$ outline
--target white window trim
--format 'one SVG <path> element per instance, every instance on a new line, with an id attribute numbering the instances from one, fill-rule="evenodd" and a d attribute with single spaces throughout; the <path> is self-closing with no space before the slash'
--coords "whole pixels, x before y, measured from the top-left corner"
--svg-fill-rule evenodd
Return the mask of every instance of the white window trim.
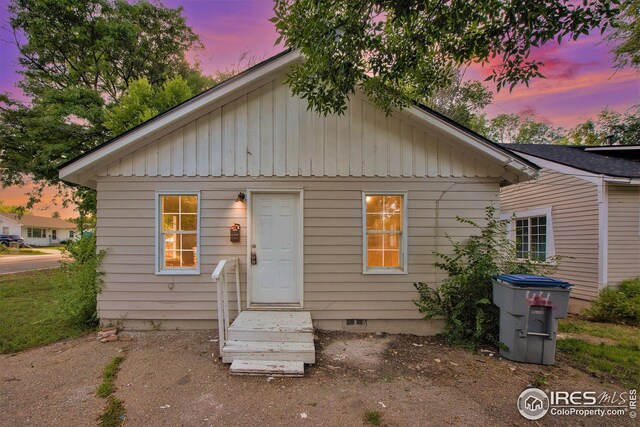
<path id="1" fill-rule="evenodd" d="M 408 193 L 405 191 L 362 191 L 362 225 L 363 241 L 362 246 L 363 252 L 362 269 L 362 273 L 366 275 L 401 274 L 408 274 L 408 207 Z M 399 195 L 403 198 L 402 221 L 402 232 L 401 237 L 402 241 L 400 246 L 401 250 L 401 268 L 371 268 L 367 267 L 368 263 L 368 247 L 366 221 L 366 196 L 378 196 L 380 195 L 387 196 Z"/>
<path id="2" fill-rule="evenodd" d="M 201 196 L 200 191 L 156 191 L 155 196 L 155 275 L 199 275 L 201 262 L 201 213 Z M 196 268 L 190 268 L 163 269 L 160 255 L 161 217 L 160 196 L 165 195 L 173 195 L 177 196 L 190 195 L 197 195 L 197 207 L 196 254 Z"/>
<path id="3" fill-rule="evenodd" d="M 545 263 L 550 263 L 549 258 L 556 256 L 552 216 L 552 207 L 545 207 L 536 209 L 521 211 L 503 211 L 500 215 L 500 220 L 507 221 L 507 235 L 510 240 L 515 241 L 515 229 L 513 225 L 513 220 L 535 217 L 546 216 L 546 258 Z"/>

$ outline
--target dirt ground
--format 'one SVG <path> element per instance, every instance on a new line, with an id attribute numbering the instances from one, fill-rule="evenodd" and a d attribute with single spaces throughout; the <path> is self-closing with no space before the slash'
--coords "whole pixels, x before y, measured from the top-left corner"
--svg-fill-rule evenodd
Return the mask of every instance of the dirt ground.
<path id="1" fill-rule="evenodd" d="M 517 397 L 537 377 L 548 376 L 548 383 L 540 388 L 555 390 L 625 391 L 621 385 L 595 378 L 569 366 L 562 359 L 553 367 L 519 364 L 504 360 L 490 351 L 473 353 L 444 345 L 439 339 L 404 335 L 372 335 L 320 332 L 317 341 L 317 363 L 307 369 L 304 379 L 230 376 L 228 367 L 217 359 L 217 342 L 210 331 L 163 331 L 122 334 L 134 337 L 132 341 L 101 344 L 92 336 L 62 342 L 12 355 L 1 355 L 0 426 L 95 426 L 105 401 L 95 396 L 95 389 L 100 382 L 102 369 L 115 355 L 122 354 L 126 356 L 116 381 L 116 396 L 124 401 L 126 412 L 125 426 L 361 426 L 366 411 L 378 411 L 382 416 L 382 426 L 449 426 L 466 425 L 507 426 L 531 425 L 546 426 L 615 426 L 636 425 L 628 416 L 597 418 L 546 416 L 538 421 L 528 421 L 520 416 L 515 406 Z"/>

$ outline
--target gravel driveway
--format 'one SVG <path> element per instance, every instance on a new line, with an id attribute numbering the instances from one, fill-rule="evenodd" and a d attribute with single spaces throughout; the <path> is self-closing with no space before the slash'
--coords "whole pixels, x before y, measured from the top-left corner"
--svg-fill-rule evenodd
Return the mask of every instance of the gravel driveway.
<path id="1" fill-rule="evenodd" d="M 307 370 L 305 378 L 238 377 L 229 374 L 228 367 L 217 360 L 217 345 L 210 331 L 131 332 L 134 341 L 100 344 L 92 336 L 58 343 L 13 355 L 1 355 L 2 379 L 0 386 L 0 426 L 95 426 L 105 400 L 95 397 L 95 388 L 100 382 L 101 370 L 115 355 L 125 354 L 116 382 L 116 396 L 124 401 L 127 426 L 361 426 L 366 411 L 378 411 L 382 416 L 382 426 L 488 425 L 495 426 L 534 425 L 634 425 L 628 417 L 612 418 L 566 418 L 546 416 L 539 424 L 527 421 L 518 414 L 515 405 L 517 397 L 534 378 L 547 375 L 549 389 L 624 391 L 621 386 L 596 379 L 561 362 L 553 367 L 517 364 L 500 359 L 491 352 L 471 353 L 444 345 L 438 339 L 396 335 L 375 336 L 321 332 L 318 341 L 318 363 Z"/>

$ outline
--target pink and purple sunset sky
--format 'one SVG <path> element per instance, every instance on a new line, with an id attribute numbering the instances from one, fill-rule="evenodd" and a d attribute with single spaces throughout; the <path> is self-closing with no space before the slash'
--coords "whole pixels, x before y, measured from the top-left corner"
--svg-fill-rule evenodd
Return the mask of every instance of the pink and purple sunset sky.
<path id="1" fill-rule="evenodd" d="M 512 92 L 502 91 L 495 95 L 493 103 L 485 110 L 489 117 L 502 113 L 532 112 L 539 120 L 568 129 L 590 117 L 594 117 L 605 107 L 615 111 L 623 112 L 640 102 L 640 72 L 632 69 L 615 70 L 612 63 L 611 45 L 602 39 L 599 34 L 581 38 L 574 42 L 550 43 L 535 51 L 533 57 L 543 61 L 545 65 L 542 70 L 546 78 L 533 81 L 529 87 L 522 85 L 515 88 Z M 238 62 L 242 51 L 258 58 L 266 58 L 281 51 L 282 45 L 274 46 L 276 35 L 274 25 L 267 20 L 273 16 L 272 0 L 163 0 L 164 5 L 171 7 L 183 6 L 187 22 L 200 37 L 204 50 L 191 53 L 189 59 L 200 61 L 204 73 L 213 73 L 218 70 L 223 70 Z M 14 84 L 19 80 L 16 48 L 9 41 L 12 35 L 7 31 L 8 23 L 7 0 L 0 0 L 0 88 L 0 92 L 9 92 L 16 96 L 22 95 Z M 0 199 L 10 204 L 24 203 L 23 189 L 0 190 Z M 488 70 L 473 65 L 467 73 L 467 77 L 481 80 L 489 74 Z"/>

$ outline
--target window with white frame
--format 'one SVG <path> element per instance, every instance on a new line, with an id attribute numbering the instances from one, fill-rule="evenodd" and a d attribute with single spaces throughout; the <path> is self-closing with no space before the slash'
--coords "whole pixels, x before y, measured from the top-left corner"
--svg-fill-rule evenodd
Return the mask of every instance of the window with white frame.
<path id="1" fill-rule="evenodd" d="M 520 218 L 515 219 L 515 232 L 516 254 L 518 259 L 530 259 L 536 261 L 544 261 L 548 258 L 547 243 L 547 216 L 534 216 L 536 217 Z"/>
<path id="2" fill-rule="evenodd" d="M 180 194 L 158 194 L 158 201 L 158 264 L 157 272 L 174 274 L 187 273 L 197 274 L 199 270 L 199 194 Z"/>
<path id="3" fill-rule="evenodd" d="M 75 232 L 74 230 L 70 230 L 69 233 L 69 239 L 73 239 L 75 236 Z"/>
<path id="4" fill-rule="evenodd" d="M 364 193 L 364 219 L 364 237 L 363 242 L 364 246 L 363 267 L 364 273 L 406 273 L 406 198 L 404 193 Z"/>
<path id="5" fill-rule="evenodd" d="M 53 240 L 57 240 L 57 230 L 53 229 L 51 231 L 51 239 Z"/>
<path id="6" fill-rule="evenodd" d="M 35 228 L 28 228 L 27 231 L 27 237 L 32 238 L 45 238 L 46 236 L 46 231 L 45 229 Z"/>

